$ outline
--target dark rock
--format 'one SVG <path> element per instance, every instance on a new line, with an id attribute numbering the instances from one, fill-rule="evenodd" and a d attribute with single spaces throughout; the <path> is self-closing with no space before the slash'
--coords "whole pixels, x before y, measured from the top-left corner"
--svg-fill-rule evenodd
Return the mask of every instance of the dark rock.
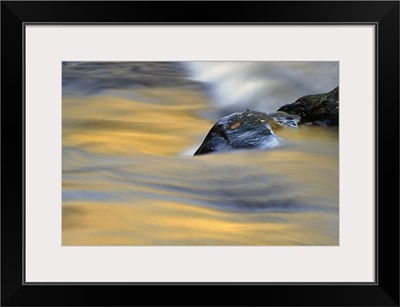
<path id="1" fill-rule="evenodd" d="M 220 119 L 211 129 L 203 142 L 194 155 L 199 155 L 217 151 L 237 149 L 268 148 L 276 146 L 282 141 L 274 134 L 272 129 L 278 129 L 282 127 L 280 123 L 265 113 L 253 111 L 247 111 L 242 113 L 234 113 Z"/>
<path id="2" fill-rule="evenodd" d="M 283 126 L 293 127 L 297 128 L 298 127 L 298 123 L 301 122 L 301 117 L 298 115 L 292 115 L 282 111 L 277 111 L 275 112 L 268 112 L 267 114 Z"/>
<path id="3" fill-rule="evenodd" d="M 339 87 L 337 87 L 331 91 L 327 93 L 314 95 L 310 95 L 299 98 L 296 102 L 282 106 L 278 111 L 283 111 L 288 113 L 292 115 L 299 115 L 301 118 L 301 123 L 310 123 L 322 125 L 338 125 L 339 119 Z"/>
<path id="4" fill-rule="evenodd" d="M 338 125 L 339 117 L 339 87 L 337 87 L 330 92 L 322 94 L 310 95 L 299 98 L 296 102 L 282 106 L 278 111 L 274 112 L 265 113 L 248 110 L 242 113 L 234 113 L 220 119 L 211 129 L 203 142 L 194 155 L 199 155 L 219 151 L 238 149 L 267 148 L 275 147 L 281 143 L 281 139 L 275 135 L 273 131 L 285 127 L 298 127 L 298 123 L 311 123 L 321 125 Z"/>

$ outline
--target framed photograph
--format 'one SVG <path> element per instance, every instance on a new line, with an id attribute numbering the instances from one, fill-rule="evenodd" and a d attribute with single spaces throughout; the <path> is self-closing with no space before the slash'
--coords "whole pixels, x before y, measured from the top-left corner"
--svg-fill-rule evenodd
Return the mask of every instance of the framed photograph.
<path id="1" fill-rule="evenodd" d="M 357 1 L 157 2 L 113 1 L 69 2 L 1 2 L 2 105 L 1 304 L 5 306 L 172 306 L 399 306 L 399 1 Z"/>

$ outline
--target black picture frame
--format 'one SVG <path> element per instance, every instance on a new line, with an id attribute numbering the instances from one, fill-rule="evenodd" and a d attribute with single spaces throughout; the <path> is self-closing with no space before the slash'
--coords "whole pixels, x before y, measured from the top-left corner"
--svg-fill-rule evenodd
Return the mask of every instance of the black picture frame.
<path id="1" fill-rule="evenodd" d="M 2 1 L 1 6 L 1 226 L 1 306 L 161 306 L 338 306 L 399 306 L 399 1 L 320 1 L 192 2 L 188 2 L 82 1 Z M 88 23 L 93 24 L 107 23 L 164 24 L 282 24 L 373 24 L 376 30 L 376 135 L 376 282 L 363 284 L 337 283 L 307 284 L 267 283 L 155 283 L 39 284 L 25 283 L 23 274 L 24 270 L 24 160 L 25 156 L 24 105 L 24 25 L 30 22 L 48 24 Z M 357 119 L 357 124 L 362 124 L 362 119 Z"/>

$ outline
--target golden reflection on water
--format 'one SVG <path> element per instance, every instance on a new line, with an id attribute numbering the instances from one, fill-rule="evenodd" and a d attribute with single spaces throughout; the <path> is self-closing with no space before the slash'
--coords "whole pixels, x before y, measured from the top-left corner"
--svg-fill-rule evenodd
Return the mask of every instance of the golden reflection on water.
<path id="1" fill-rule="evenodd" d="M 99 204 L 90 202 L 82 203 L 69 203 L 63 206 L 63 245 L 138 245 L 142 246 L 155 245 L 169 245 L 173 246 L 192 245 L 220 246 L 267 245 L 281 246 L 286 245 L 303 245 L 306 240 L 318 245 L 338 245 L 337 237 L 330 235 L 335 222 L 325 213 L 272 213 L 240 213 L 226 212 L 176 203 L 160 201 L 149 203 L 144 202 L 137 206 L 128 203 L 115 203 Z M 323 223 L 317 224 L 312 222 L 317 219 Z"/>
<path id="2" fill-rule="evenodd" d="M 195 112 L 207 110 L 203 97 L 195 92 L 186 92 L 181 90 L 178 96 L 175 91 L 160 88 L 151 90 L 147 94 L 144 89 L 140 91 L 141 94 L 152 97 L 161 97 L 169 102 L 161 105 L 156 103 L 149 103 L 117 97 L 98 97 L 75 100 L 76 99 L 63 99 L 63 146 L 77 147 L 100 153 L 127 154 L 138 152 L 165 155 L 177 154 L 179 150 L 193 145 L 193 138 L 198 137 L 200 131 L 206 133 L 210 127 L 210 122 L 200 118 Z"/>
<path id="3" fill-rule="evenodd" d="M 338 190 L 338 143 L 337 132 L 314 127 L 306 127 L 279 131 L 279 135 L 285 140 L 286 147 L 264 152 L 249 151 L 223 155 L 219 154 L 194 157 L 181 155 L 189 149 L 198 146 L 214 123 L 197 115 L 212 109 L 201 93 L 187 89 L 154 88 L 127 91 L 126 95 L 100 96 L 76 99 L 63 98 L 63 191 L 72 197 L 63 199 L 62 238 L 63 245 L 283 245 L 339 245 Z M 218 191 L 225 192 L 227 202 L 234 201 L 233 194 L 242 191 L 250 200 L 253 186 L 257 186 L 257 181 L 251 182 L 251 178 L 263 178 L 264 171 L 267 179 L 280 176 L 284 179 L 275 183 L 284 198 L 300 189 L 311 206 L 321 206 L 321 200 L 326 203 L 321 210 L 238 212 L 196 205 L 178 199 L 181 192 L 187 199 L 193 191 L 193 200 L 210 197 L 220 197 Z M 102 159 L 96 161 L 79 154 L 67 154 L 73 148 Z M 296 150 L 304 141 L 308 142 L 308 150 Z M 99 197 L 100 193 L 110 192 L 112 196 Z M 124 163 L 117 164 L 120 157 L 125 157 Z M 94 197 L 81 196 L 80 192 L 84 192 Z M 229 181 L 230 185 L 226 188 L 223 181 Z M 249 187 L 244 179 L 247 175 L 249 179 Z M 250 168 L 253 173 L 245 174 Z"/>

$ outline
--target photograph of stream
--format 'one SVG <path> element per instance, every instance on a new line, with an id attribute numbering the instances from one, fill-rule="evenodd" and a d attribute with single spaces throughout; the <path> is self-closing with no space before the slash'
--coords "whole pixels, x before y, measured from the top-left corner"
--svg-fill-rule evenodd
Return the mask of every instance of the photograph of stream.
<path id="1" fill-rule="evenodd" d="M 339 62 L 304 61 L 224 62 L 62 62 L 62 166 L 62 246 L 339 246 Z"/>

